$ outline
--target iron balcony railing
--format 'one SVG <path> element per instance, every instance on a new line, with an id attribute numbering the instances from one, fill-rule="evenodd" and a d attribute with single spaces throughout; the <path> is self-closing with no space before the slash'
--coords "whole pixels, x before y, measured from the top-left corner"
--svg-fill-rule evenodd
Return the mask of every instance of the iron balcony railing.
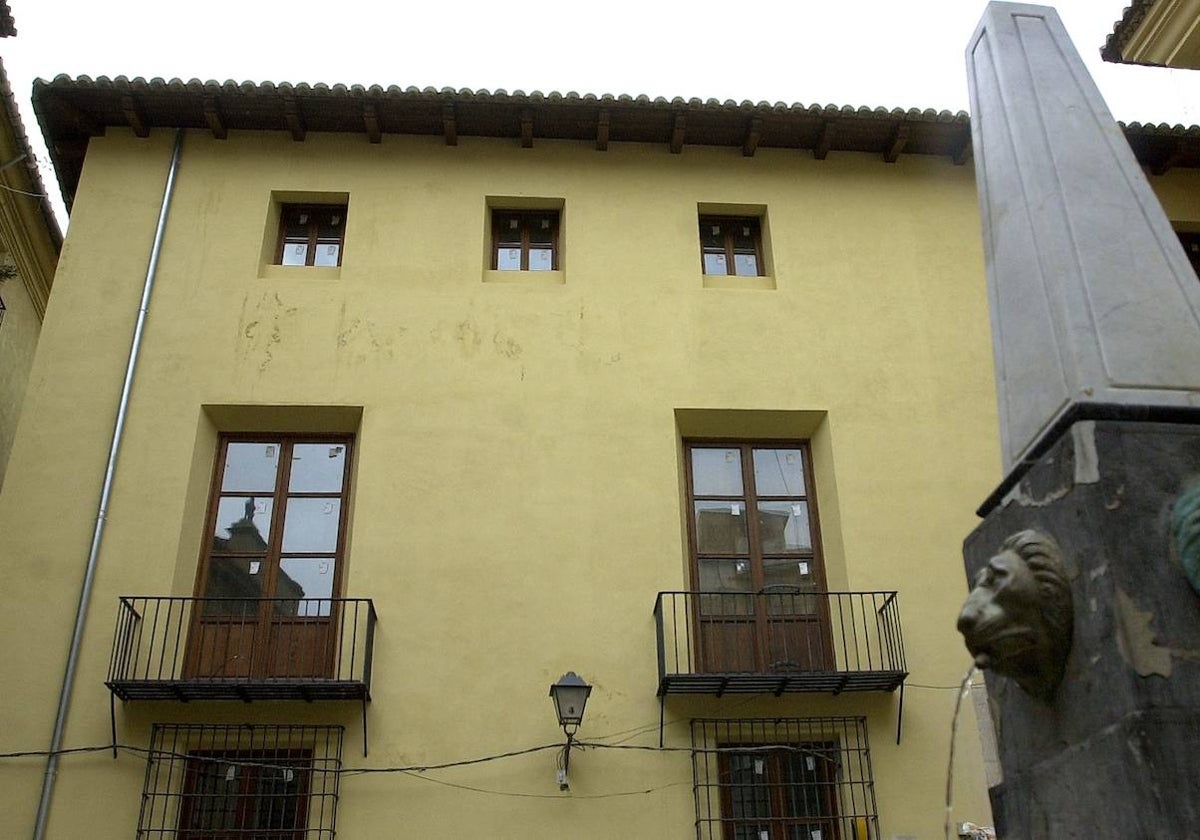
<path id="1" fill-rule="evenodd" d="M 120 699 L 238 699 L 369 700 L 376 615 L 372 600 L 348 598 L 219 598 L 126 596 L 119 599 L 117 621 L 106 685 Z"/>
<path id="2" fill-rule="evenodd" d="M 767 588 L 758 592 L 671 591 L 658 593 L 653 610 L 656 622 L 659 681 L 658 694 L 784 693 L 791 692 L 894 691 L 907 677 L 897 596 L 893 591 L 857 592 L 806 591 L 791 586 Z"/>

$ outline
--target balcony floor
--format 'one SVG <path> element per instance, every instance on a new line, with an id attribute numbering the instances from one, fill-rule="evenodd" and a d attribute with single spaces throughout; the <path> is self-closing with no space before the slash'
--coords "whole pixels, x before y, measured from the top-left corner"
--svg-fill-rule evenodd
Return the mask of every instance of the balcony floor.
<path id="1" fill-rule="evenodd" d="M 684 694 L 721 696 L 725 694 L 773 694 L 777 696 L 787 693 L 831 693 L 835 695 L 845 692 L 872 691 L 892 692 L 902 685 L 907 676 L 906 671 L 810 671 L 785 673 L 758 672 L 667 674 L 660 678 L 657 696 Z"/>
<path id="2" fill-rule="evenodd" d="M 123 680 L 105 682 L 112 693 L 122 700 L 176 700 L 182 702 L 213 700 L 240 700 L 244 702 L 259 700 L 299 700 L 307 702 L 337 700 L 370 700 L 369 689 L 365 682 L 321 679 L 296 678 L 263 680 L 229 679 L 152 680 Z"/>

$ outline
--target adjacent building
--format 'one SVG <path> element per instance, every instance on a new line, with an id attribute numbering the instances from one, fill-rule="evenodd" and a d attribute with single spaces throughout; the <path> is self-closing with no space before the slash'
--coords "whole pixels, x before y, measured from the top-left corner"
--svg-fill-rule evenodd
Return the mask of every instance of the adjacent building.
<path id="1" fill-rule="evenodd" d="M 62 755 L 45 818 L 48 838 L 666 837 L 711 840 L 875 840 L 941 836 L 953 700 L 970 660 L 952 626 L 964 594 L 959 543 L 1001 475 L 988 318 L 967 118 L 964 114 L 543 94 L 63 77 L 36 85 L 35 105 L 72 218 L 0 503 L 5 749 L 43 749 L 52 730 L 86 560 L 96 557 L 63 748 L 116 748 Z M 1167 129 L 1127 127 L 1172 219 L 1200 225 L 1196 151 Z M 967 704 L 953 771 L 956 820 L 989 823 L 984 761 Z M 45 758 L 6 761 L 0 834 L 27 837 L 36 821 Z M 154 278 L 99 551 L 89 552 L 148 265 Z M 546 688 L 572 670 L 593 687 L 569 754 Z"/>
<path id="2" fill-rule="evenodd" d="M 62 236 L 25 133 L 18 109 L 3 68 L 0 63 L 0 484 L 3 484 L 9 454 L 12 447 L 62 241 Z M 16 35 L 15 24 L 7 3 L 0 2 L 0 39 Z"/>

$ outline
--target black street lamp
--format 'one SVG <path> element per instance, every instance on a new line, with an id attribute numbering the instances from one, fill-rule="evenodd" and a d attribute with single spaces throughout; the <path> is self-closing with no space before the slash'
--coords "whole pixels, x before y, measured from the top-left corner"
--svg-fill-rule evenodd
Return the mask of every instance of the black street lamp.
<path id="1" fill-rule="evenodd" d="M 562 766 L 558 774 L 560 790 L 568 790 L 567 773 L 569 766 L 569 756 L 574 736 L 582 720 L 587 700 L 593 688 L 571 670 L 565 674 L 555 683 L 550 686 L 549 693 L 555 705 L 558 721 L 567 737 L 567 742 L 564 748 Z"/>

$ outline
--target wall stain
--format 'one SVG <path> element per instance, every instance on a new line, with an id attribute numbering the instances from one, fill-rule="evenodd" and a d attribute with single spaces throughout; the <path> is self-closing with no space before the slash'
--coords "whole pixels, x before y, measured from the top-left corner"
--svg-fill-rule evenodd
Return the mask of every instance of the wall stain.
<path id="1" fill-rule="evenodd" d="M 339 351 L 348 348 L 354 362 L 361 363 L 373 356 L 394 359 L 394 342 L 407 332 L 407 327 L 400 325 L 390 326 L 388 335 L 375 322 L 368 319 L 355 318 L 349 324 L 339 331 L 336 340 Z"/>
<path id="2" fill-rule="evenodd" d="M 475 355 L 482 343 L 482 339 L 477 326 L 470 318 L 459 323 L 456 329 L 455 338 L 460 344 L 465 354 L 469 356 Z"/>
<path id="3" fill-rule="evenodd" d="M 497 330 L 493 337 L 493 344 L 497 353 L 510 359 L 516 359 L 520 357 L 522 353 L 522 347 L 513 338 L 503 335 L 501 331 Z"/>

